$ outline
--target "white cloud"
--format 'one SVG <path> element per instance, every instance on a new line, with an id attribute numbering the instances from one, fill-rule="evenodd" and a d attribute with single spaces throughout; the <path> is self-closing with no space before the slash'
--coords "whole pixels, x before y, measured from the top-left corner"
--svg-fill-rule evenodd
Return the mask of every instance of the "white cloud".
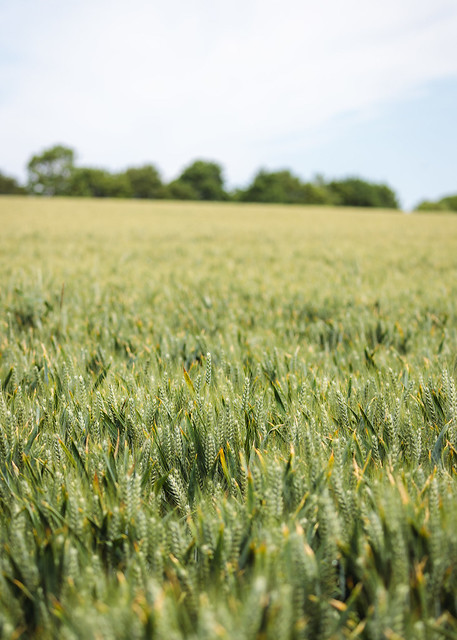
<path id="1" fill-rule="evenodd" d="M 169 178 L 195 156 L 214 157 L 225 164 L 231 182 L 243 181 L 258 166 L 291 145 L 303 145 L 304 149 L 316 143 L 314 132 L 343 113 L 362 115 L 407 95 L 433 79 L 457 75 L 457 9 L 454 0 L 317 1 L 301 0 L 171 0 L 167 2 L 83 0 L 77 3 L 21 0 L 0 6 L 0 21 L 3 31 L 0 53 L 0 133 L 3 148 L 0 168 L 19 174 L 31 153 L 57 141 L 75 146 L 84 162 L 115 168 L 148 160 L 157 162 Z"/>

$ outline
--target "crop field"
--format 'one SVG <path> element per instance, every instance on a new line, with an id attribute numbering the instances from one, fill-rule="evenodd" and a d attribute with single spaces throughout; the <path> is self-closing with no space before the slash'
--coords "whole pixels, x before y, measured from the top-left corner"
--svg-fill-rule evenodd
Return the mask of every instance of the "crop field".
<path id="1" fill-rule="evenodd" d="M 3 197 L 0 208 L 0 637 L 13 639 L 308 640 L 437 640 L 457 637 L 457 216 L 435 214 L 405 215 L 397 212 L 263 205 L 114 201 Z"/>

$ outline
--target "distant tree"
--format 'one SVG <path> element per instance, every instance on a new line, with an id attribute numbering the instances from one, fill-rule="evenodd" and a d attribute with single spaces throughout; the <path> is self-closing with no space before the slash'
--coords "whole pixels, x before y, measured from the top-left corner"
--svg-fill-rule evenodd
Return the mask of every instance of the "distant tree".
<path id="1" fill-rule="evenodd" d="M 32 194 L 53 196 L 56 195 L 67 195 L 74 170 L 74 164 L 75 154 L 72 148 L 61 145 L 56 145 L 31 158 L 27 166 L 28 172 L 28 189 Z"/>
<path id="2" fill-rule="evenodd" d="M 178 179 L 171 182 L 167 186 L 168 197 L 171 199 L 182 200 L 199 200 L 199 194 L 193 186 L 187 182 L 182 181 L 178 178 Z"/>
<path id="3" fill-rule="evenodd" d="M 398 208 L 398 201 L 395 193 L 386 185 L 367 182 L 359 178 L 348 178 L 344 180 L 330 182 L 327 187 L 334 198 L 336 204 L 345 206 L 364 207 Z"/>
<path id="4" fill-rule="evenodd" d="M 328 189 L 326 185 L 312 182 L 314 183 L 303 183 L 303 204 L 329 205 L 335 205 L 335 199 L 332 193 Z"/>
<path id="5" fill-rule="evenodd" d="M 432 211 L 442 211 L 446 210 L 446 207 L 440 203 L 426 200 L 424 200 L 419 203 L 415 208 L 416 211 L 421 211 L 425 212 Z"/>
<path id="6" fill-rule="evenodd" d="M 447 196 L 441 199 L 439 202 L 446 210 L 453 211 L 457 211 L 457 194 L 455 195 Z"/>
<path id="7" fill-rule="evenodd" d="M 286 170 L 275 172 L 268 172 L 262 169 L 257 173 L 252 182 L 245 191 L 240 193 L 240 199 L 245 202 L 288 203 L 300 202 L 302 199 L 302 184 L 296 176 L 292 175 L 290 171 Z"/>
<path id="8" fill-rule="evenodd" d="M 108 197 L 114 198 L 118 197 L 125 198 L 132 197 L 132 188 L 126 173 L 114 174 L 102 169 L 82 167 L 74 169 L 67 192 L 67 195 L 99 198 Z"/>
<path id="9" fill-rule="evenodd" d="M 158 170 L 152 165 L 148 164 L 140 167 L 133 167 L 126 170 L 125 173 L 126 177 L 130 184 L 131 193 L 133 198 L 152 199 L 163 198 L 168 194 L 162 182 Z"/>
<path id="10" fill-rule="evenodd" d="M 418 204 L 415 209 L 417 211 L 457 211 L 457 194 L 455 195 L 447 196 L 437 201 L 423 201 Z"/>
<path id="11" fill-rule="evenodd" d="M 18 195 L 26 193 L 26 189 L 18 184 L 17 180 L 4 174 L 0 172 L 0 195 Z"/>
<path id="12" fill-rule="evenodd" d="M 105 172 L 107 175 L 107 183 L 108 187 L 106 197 L 117 198 L 130 198 L 133 196 L 131 184 L 128 178 L 125 173 L 113 173 Z"/>
<path id="13" fill-rule="evenodd" d="M 227 200 L 228 196 L 224 189 L 224 181 L 221 167 L 217 163 L 201 160 L 197 160 L 185 169 L 178 179 L 169 184 L 169 188 L 171 195 L 179 199 L 193 199 L 213 201 Z"/>
<path id="14" fill-rule="evenodd" d="M 274 172 L 268 172 L 264 170 L 260 170 L 255 177 L 251 185 L 243 191 L 238 191 L 235 197 L 236 199 L 247 202 L 262 202 L 294 204 L 332 204 L 332 199 L 325 186 L 317 183 L 304 183 L 296 176 L 292 174 L 289 170 L 285 170 Z"/>

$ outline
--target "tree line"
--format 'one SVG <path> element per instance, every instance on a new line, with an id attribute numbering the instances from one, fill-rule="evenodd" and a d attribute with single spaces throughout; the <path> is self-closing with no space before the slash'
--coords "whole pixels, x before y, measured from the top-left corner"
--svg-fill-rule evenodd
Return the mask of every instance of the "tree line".
<path id="1" fill-rule="evenodd" d="M 246 188 L 240 188 L 230 191 L 226 188 L 222 168 L 218 163 L 204 160 L 196 160 L 186 167 L 176 179 L 168 183 L 164 182 L 157 168 L 151 164 L 128 168 L 121 172 L 112 172 L 99 168 L 76 166 L 74 149 L 63 145 L 55 145 L 32 157 L 27 164 L 27 184 L 21 185 L 13 178 L 0 173 L 0 194 L 30 194 L 44 196 L 63 196 L 107 198 L 167 199 L 272 203 L 399 208 L 398 199 L 394 191 L 387 185 L 369 182 L 357 177 L 327 181 L 319 175 L 311 181 L 305 182 L 288 170 L 272 171 L 261 169 Z"/>
<path id="2" fill-rule="evenodd" d="M 419 203 L 416 208 L 417 211 L 452 211 L 457 212 L 457 194 L 453 195 L 447 196 L 435 201 L 425 200 Z"/>

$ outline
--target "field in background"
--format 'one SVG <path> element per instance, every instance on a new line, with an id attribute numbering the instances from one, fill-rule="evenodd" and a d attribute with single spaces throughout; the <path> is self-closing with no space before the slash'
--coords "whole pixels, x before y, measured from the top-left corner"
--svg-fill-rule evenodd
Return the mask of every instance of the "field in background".
<path id="1" fill-rule="evenodd" d="M 129 638 L 443 638 L 457 632 L 457 397 L 455 386 L 457 343 L 457 217 L 434 215 L 408 216 L 395 212 L 286 206 L 16 198 L 0 198 L 0 544 L 0 633 L 1 637 Z"/>

